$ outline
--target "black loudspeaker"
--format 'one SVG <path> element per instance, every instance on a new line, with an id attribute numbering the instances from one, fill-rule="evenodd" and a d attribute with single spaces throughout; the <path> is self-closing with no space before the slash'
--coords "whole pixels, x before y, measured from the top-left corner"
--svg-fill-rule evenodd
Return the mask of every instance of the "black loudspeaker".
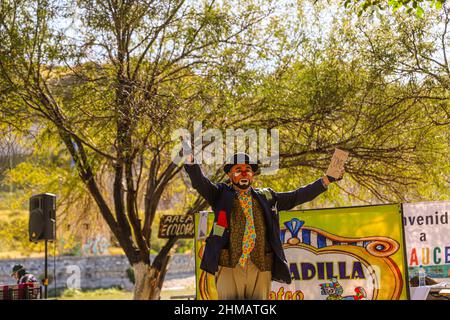
<path id="1" fill-rule="evenodd" d="M 46 240 L 55 240 L 56 236 L 56 197 L 54 194 L 46 193 L 32 196 L 30 199 L 29 212 L 30 210 L 29 229 L 29 237 L 30 241 L 35 242 Z"/>

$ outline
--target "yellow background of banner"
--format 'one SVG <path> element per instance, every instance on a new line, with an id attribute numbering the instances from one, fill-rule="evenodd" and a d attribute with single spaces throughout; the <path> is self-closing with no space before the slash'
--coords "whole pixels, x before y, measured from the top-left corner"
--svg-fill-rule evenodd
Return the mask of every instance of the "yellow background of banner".
<path id="1" fill-rule="evenodd" d="M 398 279 L 393 275 L 390 277 L 384 276 L 381 280 L 381 286 L 380 291 L 385 290 L 390 290 L 393 281 L 397 281 L 397 285 L 401 284 L 401 292 L 398 299 L 407 299 L 407 283 L 405 263 L 405 249 L 402 230 L 403 229 L 400 203 L 392 205 L 382 205 L 309 210 L 300 210 L 280 212 L 280 228 L 285 229 L 284 222 L 288 221 L 294 218 L 305 221 L 304 227 L 312 227 L 317 228 L 340 237 L 357 238 L 371 237 L 374 236 L 391 238 L 400 244 L 399 250 L 389 257 L 390 261 L 397 267 L 399 272 Z M 200 265 L 200 251 L 206 242 L 197 240 L 197 228 L 200 216 L 196 213 L 195 220 L 196 227 L 195 230 L 196 239 L 195 243 L 196 261 L 196 265 L 197 299 L 217 299 L 217 294 L 214 283 L 214 276 L 201 271 L 199 267 Z M 377 259 L 381 266 L 385 265 L 381 258 L 375 258 L 368 254 L 367 260 L 376 263 Z M 212 213 L 208 216 L 208 234 L 212 227 L 214 217 Z M 379 294 L 379 298 L 386 299 L 390 294 Z M 356 250 L 360 252 L 365 250 Z"/>

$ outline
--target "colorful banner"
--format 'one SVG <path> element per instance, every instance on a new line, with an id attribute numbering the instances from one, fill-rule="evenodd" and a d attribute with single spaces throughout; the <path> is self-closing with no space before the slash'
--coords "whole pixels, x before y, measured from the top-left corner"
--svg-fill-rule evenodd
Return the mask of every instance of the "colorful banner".
<path id="1" fill-rule="evenodd" d="M 401 205 L 382 205 L 380 206 L 371 206 L 310 210 L 280 212 L 280 235 L 293 280 L 290 285 L 273 282 L 269 298 L 275 300 L 384 300 L 407 299 L 407 285 L 401 209 Z M 196 240 L 196 258 L 197 300 L 217 299 L 214 276 L 199 269 L 205 241 Z M 212 228 L 213 213 L 208 216 L 208 231 Z M 196 225 L 198 225 L 198 215 L 196 215 Z"/>
<path id="2" fill-rule="evenodd" d="M 433 278 L 450 278 L 450 226 L 449 221 L 450 201 L 440 201 L 436 202 L 427 202 L 403 204 L 403 211 L 404 215 L 403 220 L 405 232 L 408 264 L 410 277 L 417 276 L 421 264 L 424 268 L 427 276 Z"/>

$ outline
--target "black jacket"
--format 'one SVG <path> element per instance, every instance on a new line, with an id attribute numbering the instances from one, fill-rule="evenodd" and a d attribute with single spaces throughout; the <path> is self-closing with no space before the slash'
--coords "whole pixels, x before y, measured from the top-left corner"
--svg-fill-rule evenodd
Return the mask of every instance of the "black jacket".
<path id="1" fill-rule="evenodd" d="M 284 283 L 291 283 L 291 278 L 289 268 L 284 253 L 280 237 L 280 230 L 278 210 L 289 210 L 298 205 L 312 200 L 327 189 L 320 179 L 306 186 L 290 192 L 276 192 L 270 189 L 266 189 L 270 194 L 266 196 L 258 189 L 252 189 L 252 194 L 253 198 L 258 200 L 263 210 L 265 220 L 268 239 L 274 254 L 274 259 L 272 269 L 272 280 Z M 184 166 L 191 180 L 193 188 L 197 190 L 206 200 L 212 208 L 215 215 L 214 222 L 217 222 L 220 213 L 225 213 L 228 224 L 230 223 L 230 215 L 236 191 L 231 187 L 224 183 L 213 184 L 202 172 L 200 166 L 196 164 L 188 165 Z M 222 236 L 214 235 L 212 230 L 206 241 L 206 244 L 201 263 L 200 268 L 208 273 L 215 274 L 218 269 L 218 263 L 221 250 L 228 247 L 230 234 L 227 227 Z"/>

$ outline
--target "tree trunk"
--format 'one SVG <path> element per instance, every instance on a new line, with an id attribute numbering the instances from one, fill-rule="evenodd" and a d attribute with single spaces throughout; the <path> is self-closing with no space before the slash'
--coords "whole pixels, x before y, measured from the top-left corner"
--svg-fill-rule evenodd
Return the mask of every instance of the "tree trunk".
<path id="1" fill-rule="evenodd" d="M 170 260 L 171 256 L 167 255 L 161 269 L 159 269 L 144 263 L 145 262 L 140 262 L 133 265 L 133 267 L 135 278 L 135 283 L 133 299 L 136 300 L 159 300 L 162 287 L 167 270 L 168 264 Z"/>
<path id="2" fill-rule="evenodd" d="M 136 300 L 155 300 L 159 299 L 160 293 L 160 288 L 157 287 L 158 273 L 156 269 L 147 264 L 143 262 L 138 263 L 133 265 L 134 275 L 135 279 L 135 283 L 133 299 Z"/>

